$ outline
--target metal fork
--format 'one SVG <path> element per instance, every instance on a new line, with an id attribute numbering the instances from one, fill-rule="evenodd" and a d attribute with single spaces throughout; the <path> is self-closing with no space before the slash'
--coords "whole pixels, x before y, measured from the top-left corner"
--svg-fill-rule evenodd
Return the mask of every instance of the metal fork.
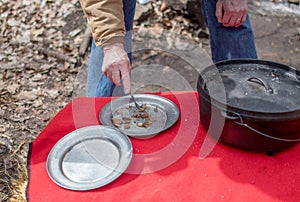
<path id="1" fill-rule="evenodd" d="M 131 97 L 130 100 L 131 101 L 133 101 L 137 109 L 143 109 L 143 107 L 138 104 L 135 99 L 132 93 L 131 92 L 129 93 Z"/>

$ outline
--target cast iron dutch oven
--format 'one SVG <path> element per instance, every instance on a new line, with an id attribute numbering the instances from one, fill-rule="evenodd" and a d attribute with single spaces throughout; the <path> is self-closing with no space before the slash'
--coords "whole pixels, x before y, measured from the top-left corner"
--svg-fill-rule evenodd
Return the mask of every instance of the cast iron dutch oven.
<path id="1" fill-rule="evenodd" d="M 241 59 L 242 60 L 230 60 L 217 63 L 204 69 L 200 74 L 197 86 L 200 102 L 200 111 L 201 123 L 207 131 L 213 122 L 210 118 L 225 120 L 224 127 L 221 133 L 218 134 L 213 132 L 210 135 L 216 138 L 221 142 L 244 149 L 262 152 L 275 152 L 286 149 L 294 145 L 300 141 L 300 72 L 293 68 L 282 64 L 269 61 Z"/>

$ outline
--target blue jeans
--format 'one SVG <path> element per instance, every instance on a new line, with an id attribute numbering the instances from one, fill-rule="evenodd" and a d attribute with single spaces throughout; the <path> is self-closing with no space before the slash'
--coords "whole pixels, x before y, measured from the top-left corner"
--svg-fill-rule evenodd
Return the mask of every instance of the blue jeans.
<path id="1" fill-rule="evenodd" d="M 114 96 L 123 95 L 123 86 L 114 87 L 116 86 L 103 74 L 102 69 L 102 64 L 104 55 L 102 48 L 95 45 L 93 40 L 92 44 L 89 64 L 88 67 L 88 74 L 86 92 L 86 96 L 95 97 L 111 97 L 114 93 Z M 135 10 L 136 0 L 123 0 L 123 5 L 124 19 L 126 31 L 124 45 L 125 50 L 128 54 L 130 61 L 131 59 L 131 42 L 133 23 L 134 16 Z"/>
<path id="2" fill-rule="evenodd" d="M 241 26 L 237 28 L 228 28 L 221 25 L 217 20 L 215 13 L 217 0 L 202 0 L 202 9 L 203 15 L 210 33 L 210 40 L 213 62 L 224 60 L 239 58 L 257 58 L 252 28 L 248 16 L 245 23 Z M 123 94 L 123 86 L 114 87 L 116 86 L 103 74 L 101 66 L 103 61 L 103 52 L 101 48 L 96 46 L 93 40 L 91 51 L 90 60 L 88 68 L 88 74 L 86 94 L 87 96 L 96 97 L 101 97 L 118 96 Z M 131 61 L 131 31 L 133 26 L 133 22 L 136 0 L 123 0 L 124 22 L 125 22 L 126 32 L 124 45 L 130 59 Z"/>
<path id="3" fill-rule="evenodd" d="M 240 26 L 236 28 L 234 27 L 225 27 L 217 21 L 217 19 L 215 15 L 216 11 L 216 4 L 217 0 L 202 0 L 202 11 L 204 19 L 209 30 L 210 36 L 210 42 L 213 62 L 217 62 L 219 61 L 232 59 L 243 58 L 257 58 L 257 55 L 254 40 L 254 36 L 248 15 L 245 22 Z"/>

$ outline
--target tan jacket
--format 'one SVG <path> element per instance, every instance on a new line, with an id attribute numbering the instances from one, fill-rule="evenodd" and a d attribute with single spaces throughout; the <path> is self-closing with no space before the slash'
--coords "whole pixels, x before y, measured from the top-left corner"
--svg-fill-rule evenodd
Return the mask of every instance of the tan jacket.
<path id="1" fill-rule="evenodd" d="M 85 14 L 87 18 L 88 23 L 91 29 L 93 37 L 97 46 L 103 47 L 103 46 L 114 43 L 124 43 L 125 27 L 124 20 L 123 5 L 122 0 L 80 0 L 81 5 Z"/>

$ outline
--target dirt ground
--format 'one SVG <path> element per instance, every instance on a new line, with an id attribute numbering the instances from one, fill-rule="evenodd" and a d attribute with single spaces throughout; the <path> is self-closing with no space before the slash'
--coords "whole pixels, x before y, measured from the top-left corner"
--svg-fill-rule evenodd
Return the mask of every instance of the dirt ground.
<path id="1" fill-rule="evenodd" d="M 34 140 L 52 118 L 75 96 L 84 95 L 84 85 L 88 56 L 88 49 L 85 55 L 79 53 L 86 25 L 78 0 L 70 0 L 68 1 L 48 1 L 44 4 L 37 1 L 7 1 L 1 2 L 0 35 L 0 135 L 0 201 L 24 201 L 27 182 L 26 162 L 29 143 Z M 300 6 L 295 4 L 288 6 L 288 10 L 283 7 L 279 8 L 264 4 L 260 1 L 253 0 L 249 6 L 249 12 L 255 35 L 255 41 L 259 58 L 282 63 L 300 69 Z M 172 46 L 170 50 L 174 50 L 174 54 L 143 49 L 133 53 L 133 68 L 144 65 L 153 65 L 167 72 L 169 67 L 173 68 L 183 76 L 193 88 L 197 78 L 194 73 L 193 65 L 197 66 L 197 61 L 188 61 L 192 57 L 196 57 L 202 54 L 202 59 L 198 68 L 202 68 L 211 63 L 209 53 L 209 43 L 208 38 L 194 37 L 187 33 L 172 33 L 173 29 L 166 30 L 162 27 L 148 25 L 143 27 L 140 23 L 135 23 L 134 34 L 134 48 L 146 46 L 143 37 L 147 37 L 150 47 L 161 43 L 162 37 Z M 161 83 L 167 87 L 164 89 L 160 86 L 151 85 L 140 87 L 138 81 L 133 84 L 137 92 L 162 90 L 175 90 L 188 89 L 190 85 L 184 86 L 185 82 L 171 84 Z M 33 9 L 26 10 L 27 3 L 45 12 L 39 13 Z M 139 71 L 133 71 L 134 75 L 144 76 L 143 69 L 139 67 Z M 22 32 L 21 30 L 29 30 L 30 38 L 26 37 L 26 31 Z M 160 3 L 156 1 L 152 4 Z M 24 15 L 30 11 L 29 15 Z"/>
<path id="2" fill-rule="evenodd" d="M 285 13 L 281 13 L 275 10 L 264 10 L 260 7 L 255 6 L 257 5 L 251 5 L 250 10 L 251 21 L 254 31 L 255 37 L 255 41 L 259 58 L 273 61 L 281 63 L 286 64 L 295 68 L 300 69 L 300 26 L 299 15 L 295 16 Z M 298 6 L 298 13 L 300 8 Z"/>

